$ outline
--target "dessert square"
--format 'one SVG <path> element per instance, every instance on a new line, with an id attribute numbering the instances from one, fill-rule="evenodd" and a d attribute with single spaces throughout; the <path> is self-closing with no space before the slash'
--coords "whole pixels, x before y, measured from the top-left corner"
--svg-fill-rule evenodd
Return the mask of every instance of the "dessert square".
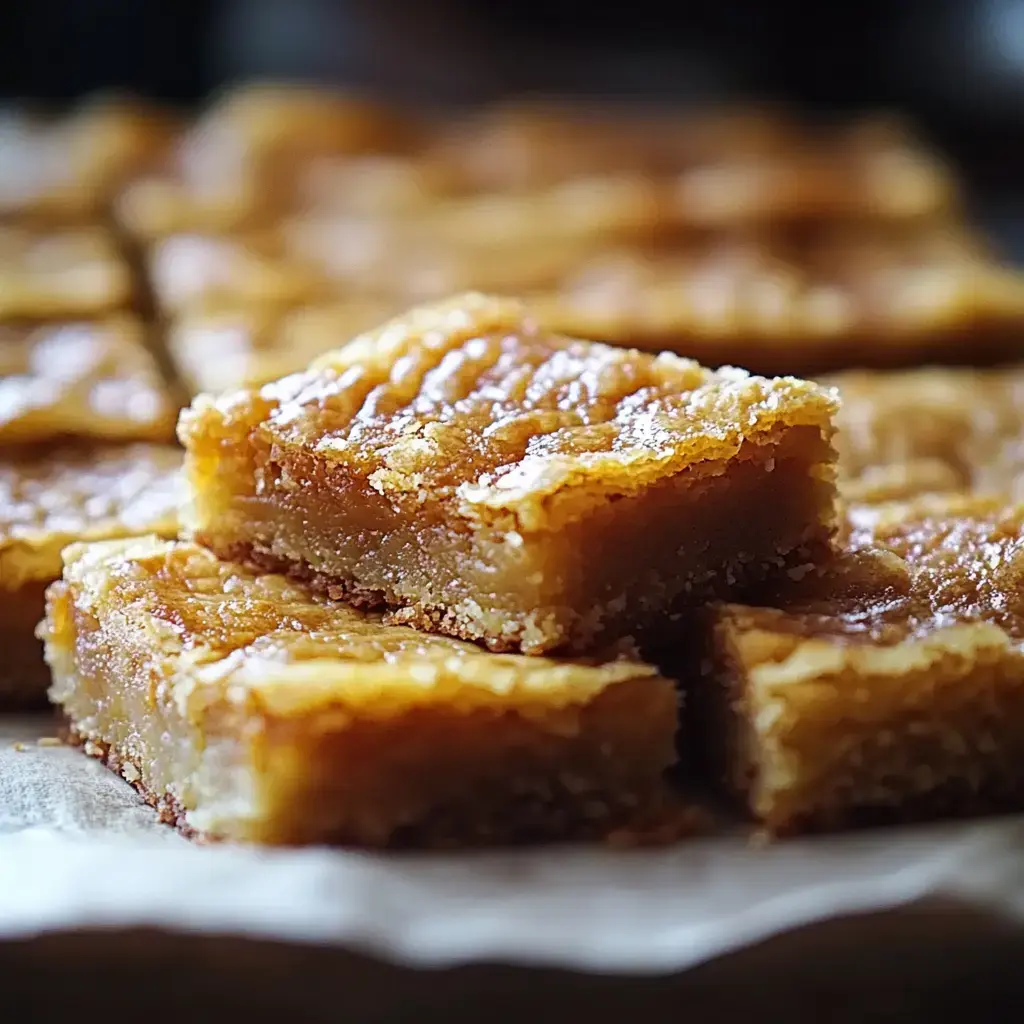
<path id="1" fill-rule="evenodd" d="M 162 239 L 149 250 L 146 263 L 154 299 L 159 311 L 169 317 L 224 311 L 240 307 L 271 311 L 330 299 L 337 288 L 323 268 L 288 251 L 276 230 L 260 230 L 237 235 L 181 234 Z"/>
<path id="2" fill-rule="evenodd" d="M 262 84 L 233 89 L 215 101 L 180 139 L 163 166 L 128 183 L 116 199 L 116 214 L 124 229 L 137 238 L 151 240 L 186 232 L 227 232 L 269 224 L 293 202 L 297 176 L 308 163 L 319 158 L 406 150 L 418 138 L 419 128 L 395 112 L 354 97 L 315 88 Z"/>
<path id="3" fill-rule="evenodd" d="M 130 266 L 120 253 L 111 234 L 102 228 L 77 228 L 38 232 L 12 225 L 0 225 L 0 321 L 16 319 L 40 320 L 98 316 L 130 307 L 135 297 Z"/>
<path id="4" fill-rule="evenodd" d="M 765 374 L 815 374 L 855 367 L 894 368 L 928 363 L 950 364 L 1006 362 L 1014 358 L 1024 317 L 1024 274 L 999 264 L 974 237 L 941 226 L 902 231 L 843 228 L 833 225 L 804 231 L 732 235 L 715 233 L 670 247 L 628 247 L 588 255 L 555 289 L 529 297 L 535 314 L 552 329 L 649 350 L 670 350 L 712 365 L 739 365 Z"/>
<path id="5" fill-rule="evenodd" d="M 387 219 L 352 216 L 317 217 L 288 219 L 277 228 L 234 235 L 175 235 L 151 247 L 148 259 L 149 274 L 157 306 L 168 315 L 224 311 L 244 306 L 278 310 L 298 305 L 376 297 L 389 299 L 400 308 L 471 289 L 494 289 L 511 294 L 550 287 L 582 259 L 589 243 L 570 238 L 531 241 L 527 236 L 497 244 L 465 241 L 433 232 L 428 218 Z"/>
<path id="6" fill-rule="evenodd" d="M 41 629 L 54 679 L 50 696 L 69 720 L 73 737 L 134 785 L 162 816 L 189 835 L 277 844 L 332 843 L 367 846 L 469 845 L 603 836 L 670 804 L 663 775 L 673 762 L 678 700 L 673 684 L 637 660 L 565 661 L 488 653 L 474 645 L 381 622 L 381 616 L 320 599 L 282 576 L 253 574 L 193 544 L 142 540 L 75 545 L 66 550 L 64 577 L 47 592 L 47 618 Z"/>
<path id="7" fill-rule="evenodd" d="M 161 160 L 176 134 L 176 121 L 165 111 L 147 103 L 110 96 L 94 98 L 61 117 L 45 117 L 24 109 L 13 109 L 0 115 L 0 217 L 40 227 L 89 223 L 103 216 L 120 182 Z"/>
<path id="8" fill-rule="evenodd" d="M 172 441 L 179 407 L 170 394 L 154 358 L 146 348 L 143 324 L 132 318 L 120 317 L 96 322 L 63 322 L 32 327 L 0 325 L 0 445 L 25 444 L 72 437 L 114 441 Z"/>
<path id="9" fill-rule="evenodd" d="M 91 450 L 63 448 L 45 452 L 26 450 L 17 455 L 6 451 L 0 463 L 0 640 L 4 642 L 5 659 L 0 675 L 0 705 L 28 705 L 42 700 L 48 677 L 34 630 L 43 613 L 43 594 L 46 586 L 61 575 L 61 550 L 73 541 L 121 537 L 150 532 L 172 537 L 177 531 L 177 509 L 182 500 L 181 451 L 171 446 L 140 444 Z"/>
<path id="10" fill-rule="evenodd" d="M 947 220 L 961 207 L 960 187 L 947 165 L 904 124 L 890 119 L 865 118 L 833 129 L 816 129 L 792 123 L 789 138 L 761 151 L 737 149 L 680 170 L 674 181 L 671 215 L 678 223 L 701 228 L 728 229 L 865 221 L 898 227 Z"/>
<path id="11" fill-rule="evenodd" d="M 643 174 L 666 185 L 664 218 L 680 228 L 744 229 L 806 221 L 867 218 L 881 222 L 903 223 L 940 217 L 958 206 L 958 188 L 948 170 L 906 126 L 888 119 L 868 118 L 832 129 L 816 129 L 778 110 L 753 108 L 666 115 L 633 106 L 594 108 L 520 104 L 493 108 L 443 129 L 425 158 L 460 175 L 466 188 L 487 192 L 528 192 L 592 175 Z"/>
<path id="12" fill-rule="evenodd" d="M 378 325 L 396 312 L 395 304 L 382 299 L 364 298 L 278 311 L 250 306 L 219 312 L 197 313 L 181 317 L 169 326 L 167 345 L 178 374 L 192 394 L 260 386 L 303 369 L 316 357 L 364 331 Z"/>
<path id="13" fill-rule="evenodd" d="M 305 577 L 335 597 L 392 608 L 392 620 L 483 642 L 495 650 L 588 650 L 613 638 L 665 625 L 673 605 L 740 591 L 745 584 L 779 571 L 827 543 L 833 528 L 832 392 L 797 379 L 765 380 L 731 368 L 715 373 L 670 354 L 655 356 L 550 334 L 535 325 L 520 302 L 472 294 L 412 311 L 314 362 L 308 371 L 261 388 L 196 399 L 179 421 L 179 437 L 186 446 L 195 536 L 221 555 Z"/>
<path id="14" fill-rule="evenodd" d="M 458 197 L 438 203 L 422 212 L 415 224 L 426 237 L 481 250 L 495 246 L 512 249 L 530 244 L 584 241 L 594 244 L 625 239 L 648 239 L 664 233 L 669 227 L 662 187 L 649 177 L 635 174 L 605 175 L 593 173 L 579 176 L 560 184 L 523 193 L 488 193 Z"/>
<path id="15" fill-rule="evenodd" d="M 293 194 L 289 213 L 342 214 L 375 217 L 417 216 L 423 214 L 432 204 L 461 195 L 462 189 L 452 172 L 424 161 L 419 155 L 397 154 L 345 154 L 314 157 L 296 168 Z"/>
<path id="16" fill-rule="evenodd" d="M 1003 496 L 1017 500 L 1024 499 L 1024 371 L 1011 367 L 988 370 L 928 368 L 889 372 L 851 371 L 834 375 L 826 381 L 839 389 L 842 399 L 836 440 L 841 494 L 852 504 L 911 499 L 919 494 L 968 492 Z"/>
<path id="17" fill-rule="evenodd" d="M 1024 508 L 992 499 L 952 496 L 920 499 L 912 504 L 855 509 L 837 558 L 791 582 L 758 607 L 726 605 L 712 612 L 709 675 L 698 689 L 695 732 L 715 746 L 714 771 L 772 834 L 1024 809 L 1024 653 L 1024 589 Z"/>
<path id="18" fill-rule="evenodd" d="M 527 192 L 556 185 L 590 174 L 666 173 L 697 164 L 741 156 L 766 156 L 793 145 L 797 125 L 774 110 L 719 111 L 704 115 L 660 116 L 634 105 L 620 108 L 534 102 L 496 105 L 443 126 L 426 152 L 426 162 L 451 170 L 468 190 L 483 192 Z"/>

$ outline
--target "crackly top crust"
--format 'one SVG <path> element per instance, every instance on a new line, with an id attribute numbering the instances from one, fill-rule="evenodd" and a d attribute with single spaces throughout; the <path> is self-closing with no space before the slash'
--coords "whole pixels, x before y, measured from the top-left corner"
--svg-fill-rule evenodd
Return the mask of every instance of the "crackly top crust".
<path id="1" fill-rule="evenodd" d="M 145 533 L 174 534 L 177 528 L 177 510 L 184 497 L 180 451 L 169 446 L 141 444 L 90 451 L 67 449 L 40 456 L 38 452 L 0 461 L 0 588 L 13 589 L 28 581 L 53 579 L 60 574 L 60 550 L 71 541 L 98 539 Z"/>
<path id="2" fill-rule="evenodd" d="M 722 236 L 707 243 L 669 249 L 622 248 L 591 255 L 555 291 L 530 300 L 538 316 L 553 328 L 612 340 L 680 348 L 695 344 L 705 358 L 745 361 L 757 358 L 756 342 L 784 346 L 793 364 L 814 369 L 858 357 L 885 363 L 905 361 L 924 337 L 950 335 L 949 345 L 965 343 L 954 331 L 971 332 L 979 322 L 995 320 L 1013 325 L 1024 323 L 1024 276 L 995 262 L 972 235 L 940 225 L 906 233 L 833 227 L 828 229 L 784 234 Z M 849 339 L 854 336 L 875 349 L 859 356 L 849 352 Z"/>
<path id="3" fill-rule="evenodd" d="M 274 309 L 264 310 L 250 305 L 211 313 L 200 313 L 179 317 L 169 330 L 167 344 L 179 373 L 193 393 L 222 391 L 232 388 L 257 387 L 301 370 L 314 358 L 387 319 L 395 310 L 393 302 L 370 298 L 358 298 L 282 311 Z"/>
<path id="4" fill-rule="evenodd" d="M 272 444 L 298 449 L 365 477 L 374 489 L 407 500 L 455 499 L 463 515 L 484 517 L 512 510 L 526 529 L 541 527 L 548 517 L 542 502 L 567 487 L 580 500 L 606 501 L 611 494 L 629 495 L 703 460 L 728 460 L 744 441 L 771 442 L 791 426 L 811 426 L 829 435 L 836 399 L 816 384 L 790 378 L 767 380 L 730 368 L 715 372 L 669 354 L 657 356 L 561 337 L 539 329 L 520 302 L 471 294 L 413 311 L 316 360 L 307 371 L 252 392 L 198 398 L 180 420 L 179 435 L 187 447 L 247 423 L 257 446 Z"/>
<path id="5" fill-rule="evenodd" d="M 1017 369 L 979 370 L 926 368 L 899 372 L 849 372 L 835 375 L 826 381 L 840 389 L 842 404 L 837 420 L 840 488 L 851 503 L 907 499 L 923 493 L 969 491 L 1024 499 L 1024 371 Z"/>
<path id="6" fill-rule="evenodd" d="M 42 318 L 62 316 L 91 316 L 129 307 L 133 296 L 132 275 L 127 262 L 122 259 L 110 233 L 100 228 L 84 228 L 45 232 L 37 232 L 9 225 L 0 227 L 0 318 Z"/>
<path id="7" fill-rule="evenodd" d="M 16 109 L 0 119 L 0 214 L 35 221 L 77 221 L 98 216 L 120 181 L 159 160 L 166 152 L 176 132 L 176 122 L 166 112 L 150 105 L 117 97 L 100 97 L 78 107 L 64 118 L 41 118 Z"/>
<path id="8" fill-rule="evenodd" d="M 742 650 L 746 664 L 788 662 L 785 670 L 795 678 L 828 668 L 832 657 L 813 642 L 823 640 L 875 649 L 872 663 L 876 669 L 888 664 L 893 671 L 904 671 L 909 665 L 887 660 L 884 650 L 911 639 L 921 640 L 940 632 L 958 629 L 966 652 L 969 636 L 986 647 L 1004 648 L 1024 642 L 1024 507 L 969 495 L 927 496 L 911 502 L 851 509 L 838 556 L 831 562 L 811 570 L 764 598 L 765 608 L 728 607 L 728 618 L 744 638 Z M 801 649 L 802 659 L 789 661 Z"/>
<path id="9" fill-rule="evenodd" d="M 658 676 L 654 668 L 632 660 L 574 661 L 488 653 L 473 644 L 382 622 L 381 616 L 317 598 L 282 576 L 254 574 L 233 563 L 221 561 L 198 545 L 144 538 L 129 541 L 74 545 L 65 551 L 64 581 L 57 588 L 70 587 L 77 607 L 107 621 L 113 612 L 131 629 L 150 636 L 152 657 L 187 660 L 187 671 L 172 679 L 175 700 L 204 702 L 212 691 L 239 705 L 256 700 L 263 711 L 280 714 L 298 713 L 323 705 L 384 717 L 400 714 L 412 706 L 442 701 L 457 707 L 541 703 L 547 708 L 585 704 L 610 685 L 630 679 Z"/>
<path id="10" fill-rule="evenodd" d="M 129 317 L 101 322 L 70 322 L 26 328 L 0 326 L 0 442 L 28 443 L 69 436 L 124 440 L 172 440 L 178 410 L 166 388 L 155 362 L 144 346 L 142 325 Z"/>

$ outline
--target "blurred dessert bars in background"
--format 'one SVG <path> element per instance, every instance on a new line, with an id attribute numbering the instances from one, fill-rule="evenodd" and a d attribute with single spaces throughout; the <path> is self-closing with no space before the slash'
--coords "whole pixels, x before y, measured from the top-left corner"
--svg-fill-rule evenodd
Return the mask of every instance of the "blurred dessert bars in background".
<path id="1" fill-rule="evenodd" d="M 107 228 L 98 226 L 39 229 L 0 225 L 0 323 L 20 319 L 29 321 L 98 316 L 133 307 L 136 297 L 131 267 L 123 257 L 112 234 Z"/>
<path id="2" fill-rule="evenodd" d="M 179 122 L 170 112 L 155 105 L 116 96 L 99 96 L 64 114 L 28 109 L 7 108 L 0 115 L 0 218 L 38 227 L 95 223 L 104 216 L 122 185 L 165 159 L 179 131 Z"/>

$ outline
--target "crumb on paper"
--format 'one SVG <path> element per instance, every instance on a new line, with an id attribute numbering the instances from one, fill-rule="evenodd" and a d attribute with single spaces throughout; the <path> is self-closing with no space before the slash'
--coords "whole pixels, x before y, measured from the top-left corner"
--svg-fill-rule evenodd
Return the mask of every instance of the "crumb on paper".
<path id="1" fill-rule="evenodd" d="M 26 746 L 23 742 L 17 741 L 12 744 L 12 748 L 17 752 L 23 752 L 26 750 Z"/>
<path id="2" fill-rule="evenodd" d="M 36 742 L 38 747 L 58 747 L 63 745 L 61 740 L 57 737 L 51 736 L 44 736 L 38 738 Z"/>

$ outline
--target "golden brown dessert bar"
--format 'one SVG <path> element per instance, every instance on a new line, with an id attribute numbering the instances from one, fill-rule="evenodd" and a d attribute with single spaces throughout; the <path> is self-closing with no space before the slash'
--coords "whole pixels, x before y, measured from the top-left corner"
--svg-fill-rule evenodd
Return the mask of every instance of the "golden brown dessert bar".
<path id="1" fill-rule="evenodd" d="M 158 162 L 168 150 L 176 133 L 176 122 L 166 111 L 134 100 L 107 96 L 93 99 L 62 117 L 43 117 L 24 110 L 13 110 L 0 117 L 0 218 L 41 226 L 84 224 L 98 219 L 105 211 L 121 182 Z"/>
<path id="2" fill-rule="evenodd" d="M 453 175 L 426 163 L 419 156 L 404 154 L 359 154 L 353 155 L 315 157 L 295 167 L 293 190 L 287 204 L 287 213 L 295 215 L 308 211 L 311 216 L 350 215 L 387 217 L 421 215 L 435 203 L 458 197 L 463 192 Z"/>
<path id="3" fill-rule="evenodd" d="M 280 311 L 250 306 L 213 313 L 199 313 L 179 318 L 169 327 L 167 345 L 178 374 L 193 395 L 203 392 L 218 392 L 234 388 L 257 387 L 304 369 L 316 357 L 385 320 L 396 312 L 395 304 L 369 297 Z"/>
<path id="4" fill-rule="evenodd" d="M 468 845 L 602 836 L 667 803 L 664 773 L 673 763 L 678 700 L 672 683 L 647 665 L 630 660 L 566 661 L 491 654 L 473 645 L 383 623 L 380 616 L 316 598 L 280 575 L 257 576 L 193 544 L 142 540 L 75 545 L 66 551 L 64 577 L 49 590 L 43 634 L 54 681 L 51 694 L 87 753 L 103 758 L 186 834 L 275 844 Z"/>
<path id="5" fill-rule="evenodd" d="M 999 264 L 976 240 L 960 231 L 939 225 L 907 232 L 854 231 L 832 227 L 786 236 L 721 236 L 677 250 L 627 248 L 590 256 L 555 291 L 530 297 L 535 314 L 553 329 L 652 350 L 668 349 L 713 365 L 734 364 L 762 373 L 817 373 L 849 367 L 902 367 L 926 362 L 953 363 L 1005 361 L 1015 357 L 1024 320 L 1024 274 Z"/>
<path id="6" fill-rule="evenodd" d="M 791 149 L 801 134 L 797 124 L 778 110 L 726 110 L 704 114 L 662 115 L 634 108 L 606 106 L 598 109 L 581 105 L 532 102 L 497 105 L 450 123 L 426 149 L 425 160 L 458 177 L 465 189 L 481 192 L 528 192 L 592 174 L 646 173 L 653 175 L 679 171 L 687 167 L 733 159 L 759 159 Z"/>
<path id="7" fill-rule="evenodd" d="M 604 242 L 626 239 L 655 237 L 670 227 L 663 190 L 658 183 L 640 175 L 589 175 L 578 177 L 562 184 L 522 194 L 498 193 L 464 196 L 436 203 L 415 218 L 415 227 L 427 237 L 452 245 L 482 249 L 492 245 L 512 249 L 530 244 L 572 241 Z M 314 211 L 314 224 L 322 220 L 321 213 Z M 326 230 L 336 230 L 329 223 Z"/>
<path id="8" fill-rule="evenodd" d="M 354 97 L 311 88 L 279 85 L 263 85 L 238 88 L 217 100 L 181 139 L 163 169 L 128 183 L 115 204 L 118 220 L 131 235 L 150 240 L 176 233 L 196 231 L 230 231 L 267 223 L 293 202 L 296 173 L 319 157 L 404 150 L 418 137 L 419 129 L 390 110 Z"/>
<path id="9" fill-rule="evenodd" d="M 1012 368 L 986 370 L 925 368 L 894 372 L 851 371 L 828 378 L 826 382 L 839 388 L 842 398 L 836 443 L 839 454 L 839 483 L 844 499 L 855 504 L 907 499 L 930 492 L 970 492 L 1024 500 L 1024 369 Z"/>
<path id="10" fill-rule="evenodd" d="M 0 636 L 5 643 L 5 663 L 0 675 L 0 705 L 26 704 L 42 701 L 47 678 L 40 645 L 33 632 L 43 613 L 43 590 L 61 574 L 61 549 L 72 541 L 121 537 L 149 533 L 173 536 L 177 529 L 177 508 L 182 499 L 181 451 L 170 446 L 140 444 L 91 450 L 66 448 L 49 451 L 24 451 L 18 456 L 6 453 L 0 463 Z"/>
<path id="11" fill-rule="evenodd" d="M 703 706 L 695 730 L 719 743 L 716 772 L 773 834 L 1024 808 L 1024 589 L 1024 506 L 1006 507 L 1000 500 L 955 497 L 920 499 L 915 504 L 854 510 L 838 557 L 796 579 L 759 607 L 727 605 L 712 613 L 710 673 L 698 695 Z"/>
<path id="12" fill-rule="evenodd" d="M 418 139 L 420 129 L 412 120 L 392 109 L 359 96 L 321 87 L 282 82 L 258 82 L 228 89 L 212 103 L 198 123 L 196 133 L 230 141 L 238 152 L 262 162 L 283 160 L 289 163 L 325 154 L 384 152 L 405 148 Z"/>
<path id="13" fill-rule="evenodd" d="M 830 132 L 806 132 L 795 137 L 786 148 L 727 157 L 683 170 L 675 180 L 671 217 L 679 223 L 695 227 L 729 228 L 841 221 L 904 225 L 945 219 L 960 208 L 959 188 L 948 168 L 903 126 L 891 121 L 867 119 Z"/>
<path id="14" fill-rule="evenodd" d="M 496 650 L 583 650 L 634 631 L 664 627 L 673 604 L 736 591 L 828 542 L 833 525 L 832 393 L 803 380 L 754 378 L 739 370 L 713 372 L 668 354 L 657 357 L 548 334 L 532 323 L 520 302 L 471 294 L 409 313 L 315 361 L 309 371 L 256 390 L 197 398 L 178 424 L 186 448 L 196 537 L 221 555 L 307 576 L 330 593 L 363 604 L 391 606 L 394 620 L 484 642 Z"/>
<path id="15" fill-rule="evenodd" d="M 529 191 L 595 174 L 641 174 L 666 182 L 670 198 L 663 216 L 680 226 L 738 228 L 821 219 L 854 218 L 898 223 L 938 217 L 959 206 L 958 189 L 948 170 L 906 127 L 890 120 L 868 118 L 839 128 L 816 129 L 774 110 L 735 111 L 697 115 L 645 115 L 640 111 L 501 106 L 445 131 L 425 158 L 462 175 L 464 187 L 489 192 Z"/>
<path id="16" fill-rule="evenodd" d="M 307 263 L 289 254 L 276 233 L 260 231 L 238 236 L 182 234 L 163 239 L 151 248 L 148 258 L 148 273 L 157 308 L 166 315 L 223 311 L 244 306 L 269 310 L 286 308 L 327 299 L 335 288 L 327 273 L 311 261 Z"/>
<path id="17" fill-rule="evenodd" d="M 181 235 L 165 239 L 150 250 L 149 271 L 157 306 L 167 314 L 222 311 L 245 305 L 267 309 L 372 296 L 388 298 L 400 308 L 474 288 L 514 293 L 552 286 L 583 258 L 589 244 L 573 239 L 479 245 L 459 244 L 439 237 L 407 221 L 347 218 L 295 221 L 280 230 L 255 232 L 237 236 Z"/>
<path id="18" fill-rule="evenodd" d="M 153 356 L 146 350 L 143 324 L 127 316 L 96 322 L 65 322 L 32 327 L 0 326 L 0 445 L 44 442 L 70 437 L 115 441 L 173 441 L 178 408 L 163 380 Z"/>
<path id="19" fill-rule="evenodd" d="M 119 251 L 112 235 L 103 228 L 78 228 L 47 231 L 34 231 L 18 226 L 0 226 L 0 322 L 15 319 L 40 320 L 98 316 L 130 307 L 135 299 L 131 268 Z"/>

